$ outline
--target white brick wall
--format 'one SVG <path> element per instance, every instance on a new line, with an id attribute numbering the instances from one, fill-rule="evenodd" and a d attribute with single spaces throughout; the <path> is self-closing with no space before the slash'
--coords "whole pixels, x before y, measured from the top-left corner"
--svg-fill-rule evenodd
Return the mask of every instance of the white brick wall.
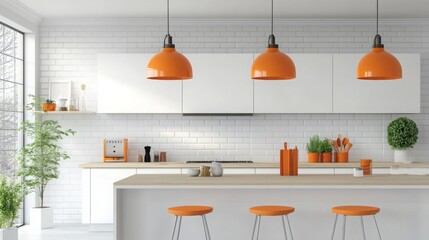
<path id="1" fill-rule="evenodd" d="M 63 127 L 72 128 L 78 132 L 76 136 L 66 139 L 61 143 L 72 159 L 62 163 L 60 179 L 49 185 L 47 195 L 47 204 L 55 208 L 55 222 L 79 222 L 81 217 L 80 189 L 81 181 L 80 163 L 101 161 L 102 151 L 101 139 L 105 137 L 126 137 L 130 140 L 131 161 L 136 161 L 138 150 L 143 150 L 144 145 L 151 145 L 155 151 L 166 150 L 170 161 L 203 160 L 231 160 L 276 161 L 283 142 L 287 141 L 291 146 L 299 145 L 301 161 L 305 161 L 305 144 L 310 136 L 318 134 L 322 137 L 336 137 L 338 133 L 349 137 L 354 146 L 350 159 L 371 158 L 377 161 L 392 161 L 393 153 L 385 141 L 385 130 L 388 123 L 398 116 L 389 114 L 271 114 L 248 117 L 184 117 L 180 115 L 152 114 L 98 114 L 92 115 L 51 116 L 59 121 Z M 96 111 L 96 99 L 97 53 L 155 53 L 160 50 L 165 32 L 164 21 L 107 24 L 99 23 L 72 23 L 45 21 L 40 28 L 41 94 L 47 97 L 49 80 L 70 80 L 74 81 L 73 92 L 77 97 L 79 82 L 88 83 L 89 109 Z M 275 27 L 275 34 L 282 50 L 291 53 L 364 53 L 370 49 L 374 35 L 373 23 L 350 21 L 278 21 Z M 172 34 L 178 50 L 187 53 L 225 53 L 260 52 L 265 51 L 269 28 L 265 22 L 230 21 L 232 22 L 182 21 L 172 25 Z M 427 147 L 429 133 L 429 21 L 411 22 L 383 22 L 380 29 L 386 49 L 391 52 L 404 53 L 422 53 L 422 114 L 409 115 L 419 124 L 420 138 L 415 150 L 418 161 L 429 161 L 429 151 Z"/>

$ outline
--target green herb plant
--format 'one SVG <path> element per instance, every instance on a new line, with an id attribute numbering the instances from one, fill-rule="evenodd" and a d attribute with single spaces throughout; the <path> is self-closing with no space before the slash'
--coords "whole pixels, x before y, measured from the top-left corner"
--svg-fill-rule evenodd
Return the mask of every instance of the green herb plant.
<path id="1" fill-rule="evenodd" d="M 315 137 L 311 137 L 309 142 L 306 147 L 306 148 L 309 153 L 320 153 L 320 146 L 322 141 L 320 139 L 318 135 L 313 136 Z"/>
<path id="2" fill-rule="evenodd" d="M 14 221 L 17 217 L 20 209 L 23 196 L 23 190 L 21 185 L 12 181 L 7 180 L 4 176 L 0 176 L 0 228 L 5 229 L 14 227 Z"/>
<path id="3" fill-rule="evenodd" d="M 319 152 L 322 153 L 332 153 L 333 149 L 331 144 L 330 143 L 328 139 L 324 139 L 324 140 L 320 142 L 319 148 Z"/>
<path id="4" fill-rule="evenodd" d="M 52 104 L 56 102 L 54 100 L 46 99 L 45 102 L 45 104 Z"/>
<path id="5" fill-rule="evenodd" d="M 387 137 L 388 143 L 393 149 L 398 150 L 406 150 L 412 148 L 417 143 L 418 137 L 419 129 L 414 121 L 406 117 L 401 117 L 389 123 L 387 130 Z"/>
<path id="6" fill-rule="evenodd" d="M 23 177 L 23 183 L 26 192 L 35 192 L 40 199 L 38 208 L 44 208 L 44 196 L 47 185 L 50 181 L 59 178 L 59 166 L 61 161 L 70 158 L 58 145 L 57 142 L 67 136 L 74 135 L 76 132 L 70 129 L 64 131 L 56 120 L 43 120 L 40 114 L 35 114 L 35 121 L 26 121 L 22 122 L 21 128 L 24 132 L 26 136 L 33 140 L 27 144 L 20 150 L 19 159 L 19 166 L 18 175 Z M 40 107 L 40 103 L 44 101 L 43 99 L 32 95 L 29 96 L 33 98 L 33 101 L 26 106 L 27 111 L 37 111 Z"/>

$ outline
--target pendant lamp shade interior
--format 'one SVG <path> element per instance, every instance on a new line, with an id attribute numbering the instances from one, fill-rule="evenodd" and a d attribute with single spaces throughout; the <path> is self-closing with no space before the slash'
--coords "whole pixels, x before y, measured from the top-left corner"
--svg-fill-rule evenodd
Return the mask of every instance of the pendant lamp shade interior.
<path id="1" fill-rule="evenodd" d="M 251 70 L 251 78 L 255 80 L 290 80 L 296 78 L 296 71 L 295 66 L 291 58 L 282 52 L 278 48 L 278 44 L 275 43 L 275 37 L 273 33 L 273 9 L 273 0 L 271 2 L 271 34 L 268 39 L 268 46 L 267 50 L 256 58 L 253 63 Z"/>
<path id="2" fill-rule="evenodd" d="M 193 75 L 192 67 L 188 59 L 182 54 L 175 49 L 175 45 L 173 44 L 172 37 L 169 32 L 169 0 L 167 0 L 167 34 L 164 39 L 164 44 L 163 48 L 161 52 L 152 57 L 147 66 L 147 78 L 153 80 L 184 80 L 191 79 Z"/>
<path id="3" fill-rule="evenodd" d="M 357 78 L 361 80 L 398 80 L 402 78 L 402 68 L 400 62 L 391 54 L 384 50 L 384 46 L 381 41 L 381 37 L 378 32 L 378 22 L 379 4 L 377 0 L 377 16 L 376 31 L 377 33 L 374 39 L 372 50 L 363 57 L 360 61 L 357 68 Z"/>

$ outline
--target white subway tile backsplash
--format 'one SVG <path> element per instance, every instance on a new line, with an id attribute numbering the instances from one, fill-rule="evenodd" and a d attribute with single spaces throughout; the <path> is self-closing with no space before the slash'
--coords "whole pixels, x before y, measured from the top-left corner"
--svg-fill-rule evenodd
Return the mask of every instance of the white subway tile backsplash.
<path id="1" fill-rule="evenodd" d="M 45 116 L 59 121 L 62 126 L 76 130 L 76 136 L 66 138 L 60 143 L 72 158 L 62 163 L 60 178 L 48 186 L 46 203 L 55 208 L 55 222 L 80 223 L 81 211 L 80 193 L 81 175 L 78 165 L 85 162 L 97 162 L 102 160 L 102 139 L 108 137 L 129 138 L 130 147 L 130 161 L 137 161 L 137 154 L 147 145 L 153 146 L 152 151 L 167 151 L 168 161 L 205 160 L 249 160 L 267 162 L 278 161 L 278 149 L 283 148 L 283 142 L 287 141 L 290 147 L 297 145 L 300 151 L 300 160 L 305 162 L 306 154 L 305 147 L 309 137 L 318 134 L 322 137 L 336 138 L 338 134 L 349 137 L 354 145 L 350 159 L 371 158 L 375 161 L 392 161 L 393 153 L 385 140 L 387 123 L 403 114 L 256 114 L 252 116 L 183 116 L 179 114 L 98 114 L 94 115 L 53 115 Z M 108 25 L 76 25 L 64 24 L 50 25 L 42 24 L 40 28 L 40 93 L 44 96 L 48 96 L 48 82 L 52 80 L 73 80 L 72 95 L 79 96 L 79 83 L 86 83 L 88 87 L 88 98 L 89 110 L 97 111 L 97 87 L 96 83 L 97 69 L 97 53 L 157 53 L 162 46 L 164 22 L 158 24 Z M 373 39 L 373 25 L 343 21 L 341 24 L 327 23 L 310 25 L 306 23 L 288 25 L 281 23 L 276 26 L 276 39 L 283 51 L 291 53 L 364 53 L 370 50 Z M 252 25 L 243 21 L 230 24 L 214 23 L 209 24 L 199 23 L 174 26 L 173 36 L 178 50 L 187 53 L 210 53 L 214 52 L 227 53 L 258 53 L 265 50 L 269 25 L 263 22 Z M 380 28 L 385 46 L 391 52 L 420 53 L 422 58 L 422 114 L 414 114 L 409 116 L 416 120 L 420 128 L 420 139 L 414 150 L 418 161 L 427 161 L 429 153 L 425 146 L 429 140 L 429 23 L 416 25 L 405 22 L 395 25 L 384 23 Z"/>

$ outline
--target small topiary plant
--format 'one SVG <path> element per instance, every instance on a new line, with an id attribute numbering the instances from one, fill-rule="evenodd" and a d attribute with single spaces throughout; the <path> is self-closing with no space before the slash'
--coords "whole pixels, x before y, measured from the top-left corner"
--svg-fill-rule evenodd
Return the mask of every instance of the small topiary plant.
<path id="1" fill-rule="evenodd" d="M 406 150 L 413 147 L 417 143 L 418 137 L 419 129 L 414 121 L 406 117 L 401 117 L 389 123 L 387 130 L 387 137 L 388 143 L 393 149 L 398 150 Z"/>

